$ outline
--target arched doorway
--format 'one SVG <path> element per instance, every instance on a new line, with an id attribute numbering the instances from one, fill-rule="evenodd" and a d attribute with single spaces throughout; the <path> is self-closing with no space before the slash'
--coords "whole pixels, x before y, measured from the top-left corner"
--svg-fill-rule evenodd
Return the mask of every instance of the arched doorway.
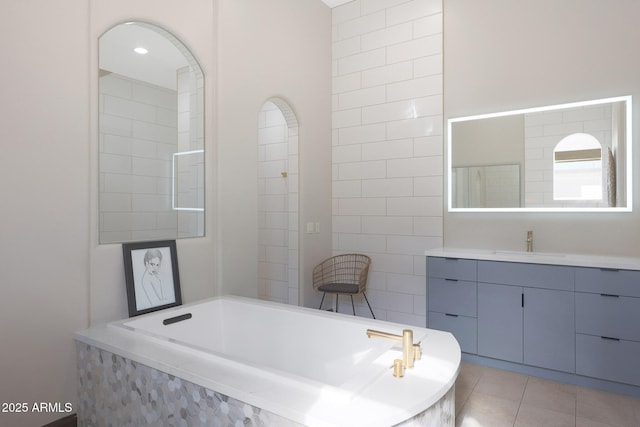
<path id="1" fill-rule="evenodd" d="M 259 113 L 258 128 L 258 296 L 262 299 L 295 305 L 299 305 L 299 222 L 298 189 L 299 176 L 298 165 L 298 121 L 287 102 L 279 98 L 271 98 L 264 103 Z"/>

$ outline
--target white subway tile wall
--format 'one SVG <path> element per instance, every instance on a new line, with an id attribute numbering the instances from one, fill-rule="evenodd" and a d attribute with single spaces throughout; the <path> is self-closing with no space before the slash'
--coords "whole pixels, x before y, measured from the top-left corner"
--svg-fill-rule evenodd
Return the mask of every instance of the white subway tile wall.
<path id="1" fill-rule="evenodd" d="M 426 322 L 424 250 L 442 246 L 443 166 L 442 99 L 442 0 L 357 0 L 333 8 L 333 140 L 333 253 L 362 252 L 372 257 L 372 270 L 369 277 L 368 294 L 377 318 L 423 326 Z M 364 300 L 359 300 L 355 310 L 359 315 L 370 316 Z M 345 301 L 339 311 L 349 313 L 352 307 Z"/>
<path id="2" fill-rule="evenodd" d="M 176 234 L 176 213 L 171 211 L 171 153 L 176 151 L 177 118 L 176 103 L 177 92 L 114 74 L 101 76 L 100 83 L 100 171 L 101 177 L 100 202 L 100 224 L 101 240 L 108 241 L 148 240 L 169 233 Z"/>
<path id="3" fill-rule="evenodd" d="M 298 305 L 298 264 L 298 140 L 297 121 L 289 107 L 282 100 L 266 101 L 258 116 L 258 219 L 258 294 L 261 299 Z"/>

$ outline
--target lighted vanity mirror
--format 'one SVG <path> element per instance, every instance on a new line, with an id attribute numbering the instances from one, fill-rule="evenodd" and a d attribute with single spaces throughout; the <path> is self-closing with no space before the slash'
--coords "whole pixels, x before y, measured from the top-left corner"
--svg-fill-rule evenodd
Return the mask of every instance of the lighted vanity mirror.
<path id="1" fill-rule="evenodd" d="M 171 239 L 203 236 L 205 227 L 204 128 L 204 76 L 199 64 L 189 50 L 174 36 L 162 28 L 143 22 L 128 22 L 113 27 L 102 35 L 99 40 L 99 242 L 104 243 Z"/>
<path id="2" fill-rule="evenodd" d="M 452 212 L 523 211 L 592 211 L 603 212 L 632 211 L 632 171 L 631 96 L 612 98 L 458 118 L 448 119 L 448 210 Z"/>

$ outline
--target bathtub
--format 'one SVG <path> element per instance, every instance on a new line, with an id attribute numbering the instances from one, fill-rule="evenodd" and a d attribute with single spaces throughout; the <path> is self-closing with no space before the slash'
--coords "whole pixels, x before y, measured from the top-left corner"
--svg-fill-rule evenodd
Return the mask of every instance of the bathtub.
<path id="1" fill-rule="evenodd" d="M 454 424 L 453 389 L 460 365 L 460 347 L 450 333 L 414 327 L 414 342 L 421 342 L 422 358 L 401 378 L 393 377 L 391 367 L 395 359 L 402 358 L 401 343 L 385 339 L 368 338 L 365 331 L 370 328 L 401 335 L 405 325 L 233 296 L 224 296 L 94 327 L 77 333 L 80 400 L 78 414 L 81 425 L 100 424 L 100 416 L 112 423 L 118 417 L 128 417 L 132 425 L 141 423 L 130 418 L 136 413 L 143 413 L 149 424 L 177 425 L 161 417 L 191 416 L 201 424 L 186 423 L 182 425 L 215 425 L 212 417 L 219 416 L 244 420 L 259 416 L 264 418 L 255 424 L 326 426 L 364 426 L 421 425 L 430 421 L 435 425 Z M 178 402 L 163 415 L 155 414 L 160 406 L 171 406 L 169 395 Z M 122 392 L 125 397 L 113 397 L 113 403 L 99 408 L 94 407 Z M 125 409 L 137 399 L 144 409 Z M 230 405 L 236 405 L 235 413 L 229 417 Z M 139 375 L 140 365 L 149 371 Z M 184 397 L 175 391 L 182 386 Z M 127 424 L 123 418 L 117 424 Z M 158 398 L 158 390 L 165 394 Z"/>

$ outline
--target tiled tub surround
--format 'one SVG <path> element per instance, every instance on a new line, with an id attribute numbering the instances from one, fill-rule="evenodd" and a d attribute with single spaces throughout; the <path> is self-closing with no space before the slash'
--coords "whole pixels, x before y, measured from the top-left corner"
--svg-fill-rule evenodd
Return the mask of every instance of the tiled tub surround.
<path id="1" fill-rule="evenodd" d="M 429 327 L 451 331 L 460 343 L 466 360 L 557 380 L 640 397 L 640 373 L 637 362 L 640 358 L 640 334 L 637 327 L 640 321 L 640 260 L 635 258 L 605 257 L 587 255 L 472 251 L 444 249 L 427 251 Z"/>
<path id="2" fill-rule="evenodd" d="M 451 334 L 414 327 L 414 341 L 422 341 L 423 357 L 402 379 L 392 377 L 390 366 L 395 358 L 401 357 L 401 349 L 395 342 L 379 339 L 368 339 L 365 332 L 368 327 L 401 334 L 403 325 L 237 297 L 222 297 L 152 314 L 96 327 L 77 333 L 80 386 L 79 418 L 81 425 L 146 425 L 157 424 L 160 419 L 168 425 L 218 425 L 232 425 L 237 421 L 250 425 L 325 425 L 329 426 L 454 425 L 453 388 L 460 364 L 460 349 Z M 190 312 L 192 319 L 164 326 L 161 320 Z"/>

